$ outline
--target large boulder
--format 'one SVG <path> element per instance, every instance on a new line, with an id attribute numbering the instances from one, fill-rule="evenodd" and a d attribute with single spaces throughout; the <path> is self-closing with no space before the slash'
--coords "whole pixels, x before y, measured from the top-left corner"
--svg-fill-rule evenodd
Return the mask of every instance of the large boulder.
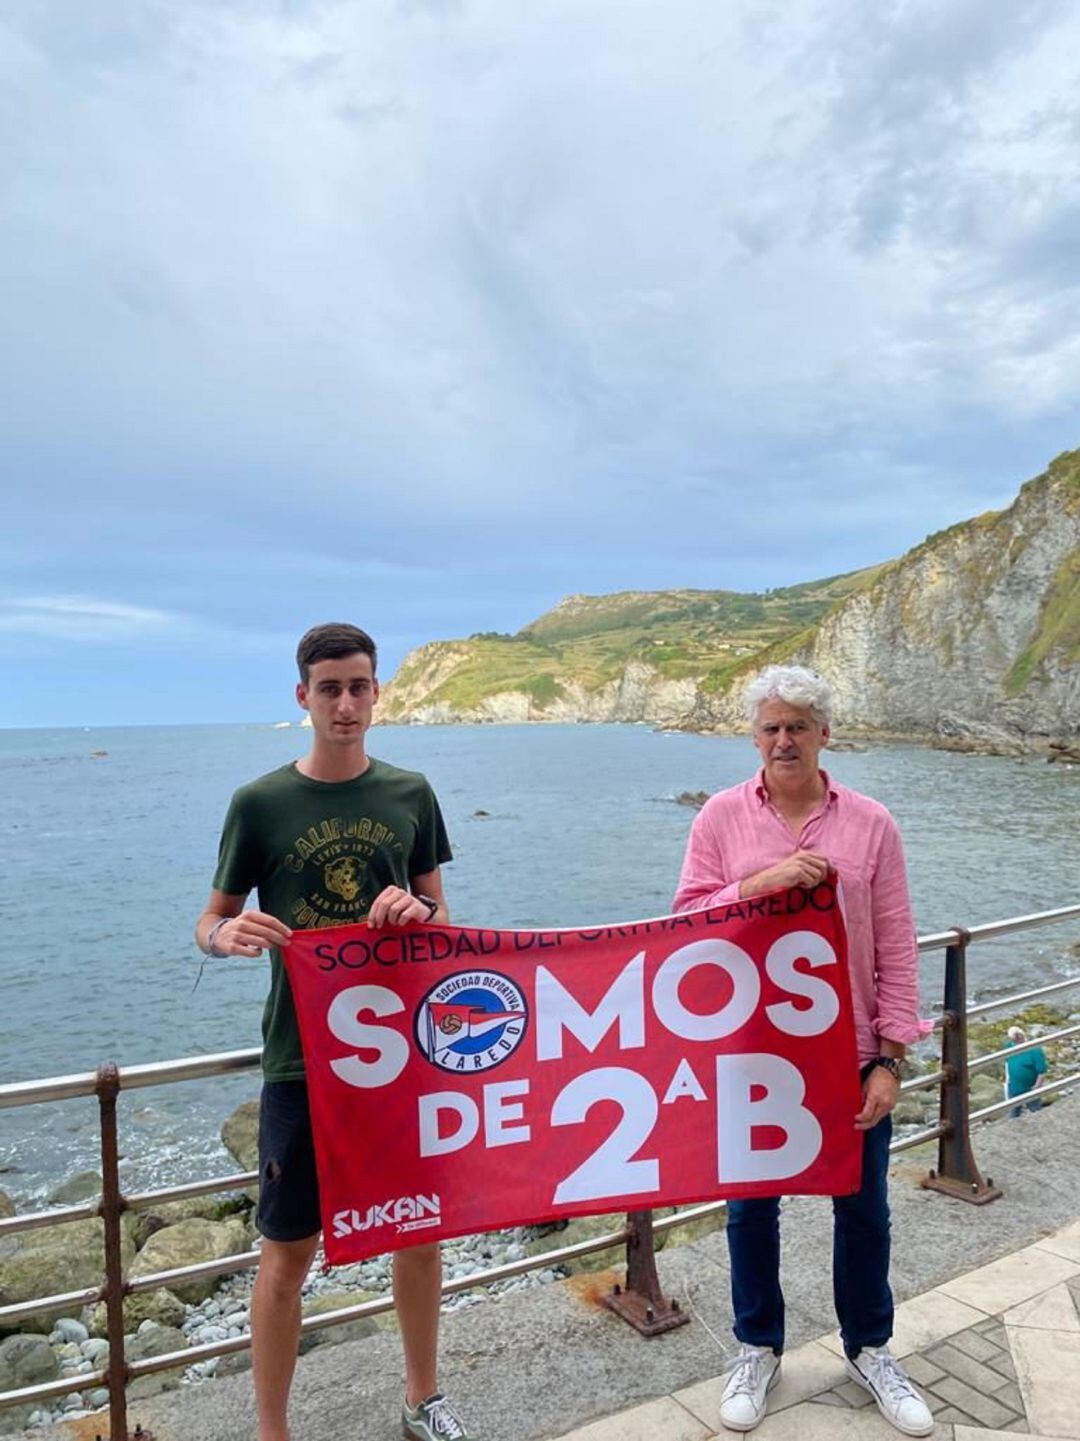
<path id="1" fill-rule="evenodd" d="M 300 1354 L 304 1354 L 317 1346 L 365 1338 L 381 1330 L 380 1323 L 385 1317 L 363 1317 L 338 1325 L 301 1333 Z M 375 1293 L 360 1291 L 323 1292 L 305 1302 L 303 1308 L 304 1317 L 315 1316 L 361 1304 L 365 1301 L 375 1299 Z M 396 1324 L 392 1313 L 385 1313 L 389 1318 L 389 1324 Z"/>
<path id="2" fill-rule="evenodd" d="M 48 1205 L 57 1207 L 72 1205 L 100 1197 L 102 1193 L 103 1183 L 101 1175 L 94 1171 L 83 1171 L 71 1176 L 49 1194 L 47 1201 Z"/>
<path id="3" fill-rule="evenodd" d="M 973 1111 L 992 1105 L 1005 1099 L 1002 1079 L 984 1072 L 977 1072 L 971 1078 L 969 1084 L 969 1109 Z"/>
<path id="4" fill-rule="evenodd" d="M 654 1234 L 654 1250 L 658 1252 L 666 1247 L 686 1244 L 703 1238 L 726 1226 L 727 1211 L 720 1211 L 715 1213 L 695 1218 Z M 654 1211 L 654 1221 L 674 1213 L 679 1208 L 669 1207 Z"/>
<path id="5" fill-rule="evenodd" d="M 252 1358 L 250 1348 L 242 1351 L 229 1353 L 220 1357 L 214 1374 L 218 1377 L 223 1377 L 242 1373 L 250 1370 L 252 1366 Z"/>
<path id="6" fill-rule="evenodd" d="M 922 1126 L 926 1123 L 926 1112 L 934 1107 L 932 1092 L 910 1093 L 902 1096 L 893 1109 L 892 1118 L 894 1126 L 913 1125 Z M 925 1095 L 925 1099 L 919 1099 L 920 1095 Z"/>
<path id="7" fill-rule="evenodd" d="M 16 1214 L 16 1208 L 14 1202 L 7 1192 L 0 1190 L 0 1219 L 9 1218 Z"/>
<path id="8" fill-rule="evenodd" d="M 9 1336 L 0 1343 L 0 1390 L 4 1391 L 33 1385 L 53 1380 L 59 1375 L 59 1362 L 47 1338 L 39 1334 L 20 1333 Z"/>
<path id="9" fill-rule="evenodd" d="M 174 1293 L 164 1288 L 159 1288 L 153 1291 L 137 1293 L 126 1298 L 124 1304 L 124 1333 L 135 1332 L 143 1321 L 150 1320 L 164 1326 L 180 1326 L 186 1317 L 186 1306 Z M 92 1337 L 105 1337 L 107 1333 L 107 1316 L 104 1302 L 84 1310 L 82 1319 Z"/>
<path id="10" fill-rule="evenodd" d="M 43 1335 L 29 1334 L 14 1334 L 0 1342 L 0 1391 L 17 1389 L 53 1380 L 59 1375 L 59 1362 L 48 1341 Z M 21 1431 L 35 1406 L 30 1403 L 0 1410 L 0 1432 Z"/>
<path id="11" fill-rule="evenodd" d="M 221 1137 L 223 1145 L 244 1170 L 258 1170 L 259 1099 L 243 1102 L 222 1124 Z"/>
<path id="12" fill-rule="evenodd" d="M 221 1140 L 226 1149 L 244 1171 L 258 1171 L 259 1165 L 258 1139 L 259 1135 L 259 1115 L 260 1103 L 257 1098 L 243 1103 L 226 1119 L 221 1130 Z M 259 1188 L 257 1181 L 243 1193 L 253 1204 L 258 1202 Z"/>
<path id="13" fill-rule="evenodd" d="M 150 1237 L 128 1271 L 129 1279 L 135 1280 L 153 1273 L 215 1260 L 249 1250 L 247 1228 L 240 1218 L 218 1222 L 192 1218 L 158 1231 Z M 197 1305 L 210 1296 L 218 1283 L 218 1277 L 209 1277 L 171 1285 L 169 1289 L 183 1301 Z"/>
<path id="14" fill-rule="evenodd" d="M 602 1216 L 572 1219 L 557 1232 L 551 1227 L 526 1228 L 525 1250 L 530 1256 L 538 1257 L 547 1252 L 617 1231 L 626 1225 L 626 1212 L 621 1212 Z M 674 1246 L 694 1241 L 711 1234 L 726 1225 L 726 1211 L 695 1218 L 654 1234 L 654 1250 L 658 1252 L 669 1246 Z M 605 1271 L 625 1263 L 627 1243 L 621 1242 L 610 1248 L 557 1263 L 567 1274 L 590 1274 Z M 677 1207 L 660 1207 L 653 1212 L 654 1221 L 672 1215 Z"/>
<path id="15" fill-rule="evenodd" d="M 573 1245 L 616 1231 L 625 1225 L 626 1217 L 624 1213 L 571 1219 L 566 1227 L 558 1232 L 544 1234 L 546 1227 L 536 1228 L 542 1233 L 525 1240 L 524 1249 L 529 1256 L 539 1256 L 551 1250 Z M 598 1252 L 588 1253 L 559 1264 L 570 1274 L 591 1273 L 606 1270 L 621 1263 L 625 1257 L 625 1243 L 620 1242 L 615 1246 Z"/>
<path id="16" fill-rule="evenodd" d="M 147 1327 L 128 1339 L 125 1345 L 125 1357 L 129 1363 L 187 1349 L 187 1341 L 182 1331 L 172 1327 L 155 1325 Z M 127 1390 L 128 1399 L 138 1401 L 178 1387 L 183 1373 L 183 1368 L 178 1366 L 172 1369 L 138 1377 L 129 1383 Z"/>
<path id="17" fill-rule="evenodd" d="M 100 1285 L 104 1275 L 104 1226 L 100 1219 L 94 1218 L 27 1232 L 20 1237 L 18 1246 L 0 1259 L 0 1305 L 10 1305 L 42 1296 L 69 1292 Z M 17 1326 L 19 1330 L 49 1332 L 54 1324 L 50 1315 L 23 1319 Z M 135 1250 L 129 1227 L 121 1229 L 121 1259 L 125 1267 L 131 1263 Z"/>
<path id="18" fill-rule="evenodd" d="M 156 1204 L 154 1207 L 132 1213 L 131 1224 L 136 1247 L 141 1249 L 153 1234 L 164 1228 L 191 1219 L 220 1221 L 248 1211 L 250 1203 L 243 1194 L 225 1193 L 226 1194 L 186 1198 L 175 1201 Z"/>

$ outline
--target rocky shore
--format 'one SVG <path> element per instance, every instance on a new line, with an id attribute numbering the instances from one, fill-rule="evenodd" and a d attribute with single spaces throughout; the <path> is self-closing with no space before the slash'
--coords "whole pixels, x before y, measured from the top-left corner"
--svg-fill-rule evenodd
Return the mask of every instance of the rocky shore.
<path id="1" fill-rule="evenodd" d="M 0 1413 L 0 1432 L 41 1427 L 62 1419 L 74 1419 L 108 1403 L 105 1388 L 80 1386 L 80 1378 L 103 1366 L 107 1356 L 104 1307 L 98 1304 L 72 1316 L 29 1318 L 0 1341 L 0 1391 L 69 1377 L 72 1389 L 57 1405 L 11 1407 Z M 124 1261 L 130 1278 L 257 1248 L 250 1195 L 238 1193 L 171 1203 L 123 1218 Z M 246 1335 L 249 1331 L 252 1270 L 134 1296 L 125 1304 L 127 1358 L 133 1360 Z M 102 1222 L 90 1220 L 24 1234 L 0 1243 L 0 1305 L 99 1284 L 103 1268 Z M 617 1229 L 622 1214 L 574 1221 L 559 1227 L 529 1227 L 456 1239 L 443 1245 L 445 1275 L 452 1280 Z M 390 1259 L 384 1256 L 327 1273 L 320 1253 L 303 1290 L 304 1315 L 317 1315 L 390 1294 Z M 621 1247 L 447 1297 L 446 1310 L 461 1310 L 507 1292 L 541 1286 L 576 1272 L 601 1270 L 619 1264 Z M 971 1055 L 985 1055 L 1002 1047 L 1007 1026 L 1020 1022 L 1034 1039 L 1080 1020 L 1080 1010 L 1068 1012 L 1040 1005 L 971 1027 Z M 128 1391 L 134 1400 L 183 1385 L 200 1385 L 251 1365 L 247 1351 L 138 1379 Z M 240 1105 L 222 1126 L 223 1143 L 243 1170 L 256 1167 L 257 1101 Z M 395 1323 L 391 1313 L 305 1334 L 301 1351 L 373 1334 Z M 937 1092 L 906 1093 L 894 1114 L 899 1136 L 937 1120 Z M 100 1176 L 82 1172 L 57 1189 L 48 1199 L 51 1205 L 72 1204 L 99 1194 Z M 1046 1045 L 1052 1077 L 1080 1070 L 1080 1036 Z M 974 1110 L 1002 1099 L 1001 1067 L 972 1076 L 971 1103 Z M 662 1239 L 668 1248 L 701 1236 L 722 1223 L 710 1218 L 669 1231 Z M 929 1050 L 911 1061 L 913 1074 L 935 1069 L 936 1059 Z M 0 1190 L 0 1214 L 15 1214 L 15 1202 Z"/>
<path id="2" fill-rule="evenodd" d="M 80 1378 L 102 1367 L 107 1359 L 105 1307 L 101 1303 L 66 1317 L 27 1317 L 0 1340 L 0 1391 L 70 1378 L 71 1392 L 52 1405 L 11 1407 L 0 1412 L 0 1434 L 80 1418 L 108 1403 L 105 1388 L 81 1386 Z M 251 1195 L 234 1193 L 169 1203 L 123 1217 L 123 1258 L 129 1278 L 258 1249 Z M 129 1361 L 249 1335 L 252 1269 L 217 1280 L 194 1281 L 132 1296 L 125 1303 L 125 1353 Z M 0 1244 L 0 1306 L 100 1284 L 104 1267 L 103 1222 L 93 1219 L 25 1233 Z M 622 1214 L 546 1226 L 527 1227 L 460 1238 L 443 1243 L 444 1275 L 452 1281 L 619 1228 L 625 1219 Z M 303 1290 L 303 1315 L 312 1317 L 391 1294 L 390 1257 L 386 1256 L 328 1272 L 320 1248 Z M 555 1267 L 544 1267 L 482 1288 L 448 1295 L 443 1309 L 458 1310 L 515 1290 L 545 1285 L 572 1273 L 615 1265 L 619 1252 L 611 1250 Z M 186 1384 L 197 1384 L 250 1367 L 248 1351 L 137 1379 L 128 1389 L 135 1401 Z M 257 1168 L 257 1100 L 241 1104 L 222 1126 L 222 1143 L 244 1171 Z M 390 1312 L 305 1334 L 300 1351 L 362 1337 L 396 1324 Z M 100 1195 L 101 1176 L 88 1171 L 71 1177 L 48 1197 L 48 1206 L 72 1205 Z M 672 1244 L 714 1228 L 714 1221 L 674 1229 L 664 1239 Z M 0 1216 L 17 1214 L 12 1198 L 0 1190 Z"/>

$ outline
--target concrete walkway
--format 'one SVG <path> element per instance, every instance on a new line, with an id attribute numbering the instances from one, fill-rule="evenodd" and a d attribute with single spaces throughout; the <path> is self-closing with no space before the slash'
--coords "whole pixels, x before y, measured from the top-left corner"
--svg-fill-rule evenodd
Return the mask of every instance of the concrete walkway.
<path id="1" fill-rule="evenodd" d="M 946 1441 L 970 1441 L 1027 1432 L 1033 1438 L 1080 1437 L 1080 1223 L 1074 1223 L 1055 1234 L 989 1264 L 970 1271 L 898 1306 L 892 1349 L 921 1388 L 937 1422 L 933 1435 Z M 769 1441 L 884 1441 L 899 1434 L 882 1419 L 867 1392 L 846 1377 L 835 1331 L 785 1354 L 780 1381 L 770 1394 L 767 1416 L 754 1435 Z M 721 1376 L 655 1399 L 566 1433 L 563 1441 L 698 1441 L 735 1435 L 722 1429 L 718 1412 L 725 1378 Z"/>
<path id="2" fill-rule="evenodd" d="M 934 1155 L 901 1154 L 892 1166 L 893 1288 L 900 1308 L 896 1347 L 935 1398 L 942 1437 L 973 1441 L 965 1426 L 1029 1427 L 1034 1435 L 1080 1435 L 1080 1332 L 1070 1290 L 1080 1273 L 1080 1099 L 1072 1098 L 1037 1113 L 979 1128 L 972 1141 L 981 1165 L 1005 1191 L 1002 1199 L 979 1208 L 920 1189 L 918 1182 Z M 719 1377 L 733 1356 L 726 1241 L 721 1231 L 659 1253 L 661 1283 L 691 1311 L 693 1324 L 646 1342 L 598 1303 L 620 1272 L 612 1270 L 508 1294 L 444 1316 L 440 1343 L 441 1381 L 468 1421 L 475 1441 L 536 1441 L 576 1435 L 588 1441 L 669 1441 L 710 1436 L 718 1424 Z M 831 1213 L 827 1200 L 797 1197 L 783 1205 L 783 1277 L 788 1308 L 784 1379 L 770 1399 L 783 1408 L 756 1433 L 764 1439 L 780 1435 L 889 1438 L 898 1434 L 848 1389 L 832 1342 Z M 291 1408 L 293 1441 L 388 1441 L 399 1436 L 402 1367 L 399 1337 L 390 1329 L 362 1340 L 321 1347 L 300 1358 Z M 255 1441 L 251 1377 L 242 1373 L 131 1404 L 130 1429 L 141 1423 L 160 1441 Z M 34 1433 L 34 1441 L 93 1441 L 99 1417 Z M 1051 1357 L 1060 1401 L 1041 1382 Z"/>

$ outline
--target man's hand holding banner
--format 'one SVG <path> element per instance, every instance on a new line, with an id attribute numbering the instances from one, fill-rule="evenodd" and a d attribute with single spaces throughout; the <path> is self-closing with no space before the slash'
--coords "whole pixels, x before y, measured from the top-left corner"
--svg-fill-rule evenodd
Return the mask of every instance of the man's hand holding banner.
<path id="1" fill-rule="evenodd" d="M 337 1265 L 412 1244 L 539 1220 L 718 1198 L 784 1194 L 847 1194 L 859 1189 L 862 1144 L 853 1122 L 861 1103 L 843 921 L 833 882 L 684 915 L 597 929 L 513 932 L 419 925 L 379 931 L 357 926 L 294 933 L 285 957 L 303 1042 L 315 1139 L 327 1258 Z"/>

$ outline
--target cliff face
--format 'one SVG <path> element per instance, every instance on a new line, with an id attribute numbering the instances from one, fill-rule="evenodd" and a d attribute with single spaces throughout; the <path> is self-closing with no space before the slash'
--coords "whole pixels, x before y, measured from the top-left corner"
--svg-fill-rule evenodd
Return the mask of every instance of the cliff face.
<path id="1" fill-rule="evenodd" d="M 1032 737 L 1080 733 L 1080 451 L 1056 460 L 1046 475 L 1026 485 L 1009 510 L 977 519 L 930 539 L 880 576 L 874 586 L 822 621 L 809 654 L 810 664 L 836 680 L 839 720 L 868 727 L 949 735 L 998 730 L 1013 735 Z"/>
<path id="2" fill-rule="evenodd" d="M 427 723 L 463 721 L 635 721 L 699 729 L 742 728 L 741 687 L 747 677 L 770 660 L 801 660 L 828 675 L 837 689 L 839 726 L 992 743 L 1080 736 L 1080 454 L 1079 450 L 1057 457 L 1046 473 L 1025 485 L 1012 505 L 940 532 L 900 559 L 876 570 L 782 593 L 768 598 L 685 592 L 629 597 L 571 598 L 515 637 L 485 637 L 427 645 L 409 655 L 384 697 L 383 719 Z M 629 642 L 619 649 L 620 626 Z"/>
<path id="3" fill-rule="evenodd" d="M 469 705 L 456 705 L 445 699 L 429 698 L 430 693 L 410 679 L 408 692 L 394 681 L 390 708 L 384 708 L 380 718 L 420 724 L 503 723 L 641 722 L 663 727 L 681 726 L 694 704 L 698 689 L 696 680 L 664 680 L 648 665 L 631 661 L 617 678 L 590 690 L 580 682 L 569 678 L 559 682 L 557 693 L 549 699 L 516 689 L 499 689 Z"/>

